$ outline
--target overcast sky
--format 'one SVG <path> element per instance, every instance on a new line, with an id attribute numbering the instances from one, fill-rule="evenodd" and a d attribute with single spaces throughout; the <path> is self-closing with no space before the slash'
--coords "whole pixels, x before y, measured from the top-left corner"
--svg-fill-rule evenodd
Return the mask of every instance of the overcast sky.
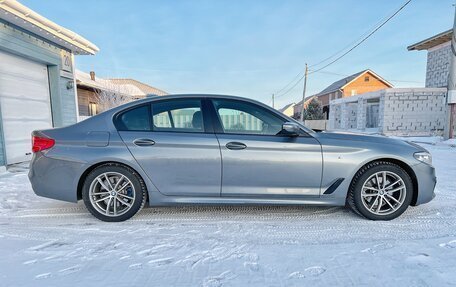
<path id="1" fill-rule="evenodd" d="M 287 84 L 303 69 L 305 63 L 314 64 L 326 58 L 355 41 L 402 5 L 402 0 L 374 1 L 370 0 L 284 1 L 211 1 L 122 1 L 108 0 L 102 1 L 22 0 L 20 2 L 53 21 L 85 37 L 100 48 L 100 52 L 94 56 L 76 56 L 76 68 L 87 72 L 93 69 L 98 76 L 134 78 L 171 93 L 211 93 L 239 95 L 270 103 L 271 95 Z M 426 52 L 407 51 L 407 46 L 453 27 L 454 0 L 413 0 L 403 11 L 354 51 L 324 71 L 348 75 L 369 68 L 393 83 L 397 87 L 424 86 L 426 58 Z M 342 76 L 316 72 L 308 78 L 308 95 L 318 92 Z M 302 95 L 302 82 L 286 95 L 277 99 L 275 107 L 298 101 Z"/>

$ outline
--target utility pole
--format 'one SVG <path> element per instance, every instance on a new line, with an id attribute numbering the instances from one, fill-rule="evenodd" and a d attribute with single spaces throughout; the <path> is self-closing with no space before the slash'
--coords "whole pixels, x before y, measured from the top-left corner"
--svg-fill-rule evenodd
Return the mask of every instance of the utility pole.
<path id="1" fill-rule="evenodd" d="M 308 73 L 308 66 L 306 62 L 305 67 L 305 72 L 304 85 L 303 90 L 302 103 L 300 119 L 301 122 L 304 122 L 304 106 L 305 100 L 306 88 Z"/>
<path id="2" fill-rule="evenodd" d="M 451 44 L 450 64 L 450 68 L 448 81 L 447 110 L 448 117 L 447 118 L 447 126 L 445 134 L 445 138 L 450 138 L 454 136 L 454 124 L 455 126 L 454 120 L 456 111 L 455 106 L 456 108 L 456 37 L 456 10 L 455 15 L 453 29 Z"/>
<path id="3" fill-rule="evenodd" d="M 274 102 L 275 96 L 276 95 L 272 94 L 272 107 L 275 108 L 275 103 Z"/>

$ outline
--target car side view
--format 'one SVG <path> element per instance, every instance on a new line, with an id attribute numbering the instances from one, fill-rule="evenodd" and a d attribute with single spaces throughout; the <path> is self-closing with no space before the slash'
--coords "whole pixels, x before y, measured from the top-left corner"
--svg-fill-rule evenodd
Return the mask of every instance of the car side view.
<path id="1" fill-rule="evenodd" d="M 146 203 L 150 206 L 162 206 L 180 204 L 307 204 L 349 206 L 355 213 L 372 220 L 391 220 L 402 214 L 409 207 L 429 202 L 433 198 L 436 181 L 431 155 L 422 147 L 408 142 L 384 137 L 330 132 L 314 132 L 300 123 L 261 103 L 245 98 L 215 95 L 171 95 L 140 100 L 110 110 L 68 127 L 36 131 L 32 133 L 33 157 L 30 166 L 29 178 L 37 195 L 70 202 L 83 200 L 88 210 L 97 218 L 104 221 L 124 221 L 135 215 Z"/>

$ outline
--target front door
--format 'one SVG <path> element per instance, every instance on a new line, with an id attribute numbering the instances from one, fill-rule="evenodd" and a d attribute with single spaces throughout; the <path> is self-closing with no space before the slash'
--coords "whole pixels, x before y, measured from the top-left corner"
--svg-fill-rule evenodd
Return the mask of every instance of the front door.
<path id="1" fill-rule="evenodd" d="M 243 101 L 220 99 L 213 99 L 213 104 L 218 121 L 217 134 L 221 149 L 223 169 L 222 180 L 222 196 L 257 196 L 282 197 L 319 196 L 322 171 L 322 162 L 321 145 L 317 140 L 303 132 L 303 136 L 293 137 L 281 135 L 282 124 L 286 121 L 272 112 L 260 106 Z"/>
<path id="2" fill-rule="evenodd" d="M 220 196 L 221 180 L 221 159 L 219 145 L 215 135 L 209 128 L 210 124 L 204 115 L 201 99 L 176 99 L 153 102 L 149 105 L 145 105 L 125 112 L 117 117 L 117 125 L 120 129 L 119 134 L 135 158 L 160 192 L 166 195 L 181 196 Z"/>

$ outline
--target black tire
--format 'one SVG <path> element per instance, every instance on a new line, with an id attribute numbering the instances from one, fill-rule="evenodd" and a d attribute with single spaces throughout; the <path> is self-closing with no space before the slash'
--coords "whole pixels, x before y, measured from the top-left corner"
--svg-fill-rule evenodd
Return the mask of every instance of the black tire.
<path id="1" fill-rule="evenodd" d="M 86 176 L 82 189 L 82 197 L 86 207 L 92 215 L 101 220 L 107 222 L 121 222 L 129 219 L 142 209 L 147 199 L 147 191 L 144 182 L 137 172 L 130 168 L 124 165 L 116 163 L 107 163 L 97 167 Z M 134 188 L 130 189 L 131 191 L 135 193 L 134 200 L 132 200 L 130 209 L 123 214 L 116 216 L 112 215 L 110 216 L 103 214 L 93 206 L 89 197 L 89 190 L 92 183 L 99 175 L 109 172 L 114 172 L 123 175 L 130 180 Z"/>
<path id="2" fill-rule="evenodd" d="M 354 177 L 350 186 L 347 198 L 347 205 L 356 213 L 361 216 L 371 220 L 391 220 L 396 218 L 402 214 L 408 207 L 412 201 L 413 193 L 413 184 L 409 174 L 402 168 L 394 163 L 382 161 L 376 161 L 378 162 L 373 162 L 366 165 L 359 170 Z M 361 200 L 363 200 L 361 194 L 364 182 L 370 178 L 373 174 L 383 171 L 392 172 L 400 177 L 403 181 L 406 189 L 405 194 L 405 199 L 400 207 L 392 213 L 383 215 L 373 213 L 365 207 Z"/>

